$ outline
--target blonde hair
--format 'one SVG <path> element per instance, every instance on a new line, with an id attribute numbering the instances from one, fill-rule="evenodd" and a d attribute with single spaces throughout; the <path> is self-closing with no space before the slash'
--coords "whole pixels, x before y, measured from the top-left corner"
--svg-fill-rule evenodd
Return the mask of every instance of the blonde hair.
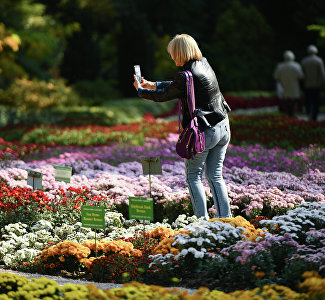
<path id="1" fill-rule="evenodd" d="M 196 41 L 190 36 L 187 34 L 178 34 L 170 41 L 167 47 L 167 50 L 170 55 L 174 61 L 179 63 L 183 65 L 187 62 L 193 59 L 195 60 L 199 60 L 202 58 L 202 54 L 198 46 Z"/>

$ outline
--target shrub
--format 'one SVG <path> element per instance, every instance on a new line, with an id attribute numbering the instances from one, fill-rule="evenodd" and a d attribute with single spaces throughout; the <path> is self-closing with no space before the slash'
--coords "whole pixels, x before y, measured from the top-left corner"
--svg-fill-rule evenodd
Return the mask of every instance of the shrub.
<path id="1" fill-rule="evenodd" d="M 40 257 L 36 259 L 35 263 L 40 270 L 45 273 L 53 273 L 59 270 L 66 270 L 73 273 L 81 271 L 84 267 L 83 262 L 91 253 L 90 249 L 77 243 L 68 241 L 64 241 L 57 244 L 57 245 L 44 249 L 41 253 Z"/>
<path id="2" fill-rule="evenodd" d="M 121 97 L 121 93 L 115 88 L 116 83 L 113 79 L 109 81 L 101 79 L 98 79 L 94 81 L 83 80 L 75 83 L 74 82 L 73 86 L 78 92 L 82 98 L 85 105 L 93 106 L 100 105 L 107 100 L 116 99 Z"/>
<path id="3" fill-rule="evenodd" d="M 11 291 L 15 291 L 20 287 L 30 281 L 26 278 L 18 276 L 18 275 L 6 273 L 2 273 L 1 275 L 0 273 L 0 294 L 5 294 Z"/>
<path id="4" fill-rule="evenodd" d="M 60 79 L 53 79 L 48 82 L 37 80 L 29 80 L 25 78 L 20 79 L 18 77 L 7 90 L 1 92 L 0 97 L 2 104 L 13 106 L 21 110 L 31 110 L 76 105 L 79 103 L 79 97 L 70 87 L 66 86 L 64 80 Z"/>
<path id="5" fill-rule="evenodd" d="M 27 283 L 26 283 L 18 288 L 17 291 L 9 292 L 8 295 L 12 299 L 63 299 L 60 297 L 61 291 L 60 285 L 56 281 L 44 277 L 37 279 L 33 279 Z"/>
<path id="6" fill-rule="evenodd" d="M 22 188 L 18 187 L 10 188 L 6 183 L 0 182 L 0 223 L 1 227 L 11 223 L 15 223 L 19 221 L 27 224 L 31 224 L 39 219 L 40 215 L 46 211 L 52 209 L 48 206 L 49 200 L 46 194 L 42 191 L 38 190 L 34 191 L 30 188 Z"/>

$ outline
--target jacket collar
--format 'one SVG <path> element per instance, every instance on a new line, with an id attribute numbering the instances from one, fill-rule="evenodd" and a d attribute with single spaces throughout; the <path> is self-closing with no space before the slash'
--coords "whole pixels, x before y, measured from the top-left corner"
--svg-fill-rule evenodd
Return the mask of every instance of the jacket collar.
<path id="1" fill-rule="evenodd" d="M 187 62 L 182 66 L 180 68 L 181 71 L 190 70 L 191 68 L 191 66 L 195 60 L 194 59 Z"/>

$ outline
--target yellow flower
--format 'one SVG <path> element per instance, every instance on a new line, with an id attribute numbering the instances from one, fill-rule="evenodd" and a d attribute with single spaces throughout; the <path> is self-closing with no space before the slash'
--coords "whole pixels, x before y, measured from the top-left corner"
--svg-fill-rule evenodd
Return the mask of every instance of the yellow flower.
<path id="1" fill-rule="evenodd" d="M 171 280 L 171 282 L 176 283 L 176 284 L 180 282 L 181 280 L 176 277 L 172 277 Z"/>
<path id="2" fill-rule="evenodd" d="M 209 220 L 211 222 L 218 221 L 232 225 L 234 227 L 242 227 L 246 229 L 247 230 L 242 230 L 242 233 L 247 237 L 245 238 L 249 241 L 254 241 L 258 238 L 263 238 L 265 237 L 265 233 L 264 231 L 260 229 L 256 229 L 251 223 L 242 217 L 238 216 L 234 218 L 213 218 Z"/>
<path id="3" fill-rule="evenodd" d="M 59 258 L 60 261 L 63 262 L 65 261 L 64 255 L 63 257 L 62 254 Z"/>
<path id="4" fill-rule="evenodd" d="M 302 276 L 304 279 L 314 277 L 321 278 L 321 277 L 318 272 L 314 271 L 307 271 L 305 272 L 304 272 Z"/>
<path id="5" fill-rule="evenodd" d="M 325 299 L 325 280 L 324 278 L 320 278 L 318 274 L 317 273 L 315 277 L 309 277 L 305 279 L 303 283 L 299 284 L 299 288 L 305 290 L 307 290 L 308 298 L 309 299 Z M 305 271 L 304 276 L 305 274 L 310 272 L 306 272 Z"/>

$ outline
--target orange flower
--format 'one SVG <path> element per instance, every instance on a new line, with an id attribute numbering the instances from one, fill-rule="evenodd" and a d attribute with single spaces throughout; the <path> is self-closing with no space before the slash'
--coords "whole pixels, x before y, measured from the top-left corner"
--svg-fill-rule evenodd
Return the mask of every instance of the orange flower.
<path id="1" fill-rule="evenodd" d="M 135 250 L 132 250 L 131 255 L 134 257 L 141 257 L 142 255 L 142 251 L 137 249 L 133 249 Z"/>
<path id="2" fill-rule="evenodd" d="M 55 266 L 55 264 L 53 263 L 52 264 L 51 262 L 50 267 L 52 270 Z"/>
<path id="3" fill-rule="evenodd" d="M 263 272 L 256 272 L 255 275 L 256 278 L 263 277 L 265 276 L 265 273 Z"/>
<path id="4" fill-rule="evenodd" d="M 77 254 L 77 249 L 75 248 L 69 248 L 68 254 L 69 253 L 70 255 L 74 255 Z"/>
<path id="5" fill-rule="evenodd" d="M 82 262 L 88 270 L 90 270 L 90 268 L 93 262 L 96 258 L 97 257 L 91 257 L 88 259 L 86 258 L 85 260 L 84 258 Z"/>

